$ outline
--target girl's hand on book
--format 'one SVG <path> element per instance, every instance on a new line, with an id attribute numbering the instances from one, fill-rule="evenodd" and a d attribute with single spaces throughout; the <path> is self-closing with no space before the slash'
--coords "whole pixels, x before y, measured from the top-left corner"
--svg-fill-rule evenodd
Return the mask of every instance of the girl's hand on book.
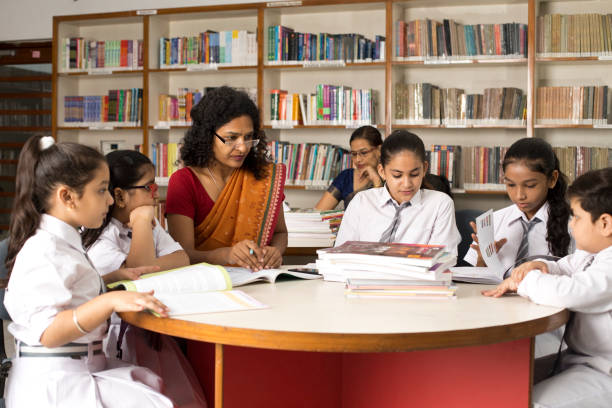
<path id="1" fill-rule="evenodd" d="M 141 275 L 156 272 L 160 270 L 160 266 L 142 266 L 140 267 L 135 267 L 131 268 L 125 267 L 118 269 L 108 274 L 104 275 L 104 282 L 107 284 L 118 281 L 123 280 L 135 280 L 139 279 Z"/>
<path id="2" fill-rule="evenodd" d="M 530 271 L 535 270 L 539 270 L 543 273 L 548 273 L 548 269 L 546 263 L 539 261 L 530 261 L 522 264 L 515 268 L 514 269 L 511 274 L 511 279 L 513 279 L 518 285 Z"/>
<path id="3" fill-rule="evenodd" d="M 504 294 L 510 292 L 516 292 L 518 288 L 518 283 L 511 278 L 507 278 L 500 284 L 495 288 L 490 290 L 485 290 L 481 292 L 483 295 L 491 297 L 500 297 Z"/>
<path id="4" fill-rule="evenodd" d="M 127 227 L 134 229 L 135 225 L 141 222 L 151 224 L 152 228 L 156 225 L 154 220 L 155 214 L 155 210 L 154 206 L 150 205 L 144 205 L 134 208 L 130 213 L 130 220 Z"/>
<path id="5" fill-rule="evenodd" d="M 160 301 L 153 296 L 154 292 L 153 290 L 149 292 L 141 292 L 119 291 L 109 292 L 105 294 L 111 298 L 112 306 L 114 312 L 136 312 L 146 310 L 151 310 L 164 317 L 168 317 L 168 308 Z"/>
<path id="6" fill-rule="evenodd" d="M 260 271 L 264 266 L 264 254 L 261 248 L 252 240 L 244 240 L 237 243 L 230 248 L 229 259 L 229 263 L 238 265 L 242 267 L 250 269 L 253 271 Z"/>
<path id="7" fill-rule="evenodd" d="M 475 266 L 481 267 L 485 267 L 486 265 L 483 258 L 478 244 L 479 244 L 477 236 L 477 228 L 476 223 L 472 221 L 470 225 L 475 233 L 471 233 L 471 237 L 475 243 L 469 246 L 477 252 L 477 261 Z M 506 237 L 500 240 L 495 242 L 496 252 L 497 254 L 507 241 Z"/>
<path id="8" fill-rule="evenodd" d="M 271 246 L 267 246 L 263 248 L 264 259 L 263 263 L 265 269 L 271 268 L 275 268 L 279 267 L 282 263 L 282 255 L 278 248 Z"/>

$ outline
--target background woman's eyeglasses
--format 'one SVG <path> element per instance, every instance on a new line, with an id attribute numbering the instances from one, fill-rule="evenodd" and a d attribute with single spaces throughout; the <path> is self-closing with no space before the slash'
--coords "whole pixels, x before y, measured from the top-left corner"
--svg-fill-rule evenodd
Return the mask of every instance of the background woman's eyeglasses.
<path id="1" fill-rule="evenodd" d="M 236 137 L 224 138 L 219 135 L 214 131 L 214 135 L 225 145 L 229 147 L 233 148 L 241 143 L 248 147 L 255 147 L 259 143 L 260 139 L 251 139 L 246 136 Z"/>
<path id="2" fill-rule="evenodd" d="M 358 151 L 351 151 L 350 154 L 353 159 L 357 158 L 358 156 L 362 158 L 366 157 L 366 156 L 374 150 L 374 148 L 372 148 L 370 149 Z"/>

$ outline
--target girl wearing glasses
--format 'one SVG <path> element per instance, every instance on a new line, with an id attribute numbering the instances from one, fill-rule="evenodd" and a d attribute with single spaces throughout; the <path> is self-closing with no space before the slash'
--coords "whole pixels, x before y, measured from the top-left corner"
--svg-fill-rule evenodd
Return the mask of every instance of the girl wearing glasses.
<path id="1" fill-rule="evenodd" d="M 254 271 L 280 266 L 287 243 L 287 231 L 282 210 L 285 170 L 282 164 L 273 165 L 267 159 L 265 134 L 260 129 L 260 115 L 255 103 L 243 92 L 224 86 L 209 91 L 191 111 L 192 125 L 185 137 L 180 153 L 186 167 L 175 172 L 170 179 L 167 193 L 166 210 L 170 234 L 180 243 L 187 252 L 192 263 L 205 262 L 226 265 L 231 264 L 249 268 Z"/>
<path id="2" fill-rule="evenodd" d="M 350 201 L 358 192 L 374 187 L 381 187 L 383 183 L 377 171 L 377 166 L 380 159 L 380 147 L 382 144 L 382 138 L 380 132 L 375 127 L 369 126 L 362 126 L 354 131 L 350 138 L 350 145 L 353 168 L 342 171 L 335 179 L 316 205 L 315 208 L 319 210 L 330 210 L 335 208 L 340 201 L 344 201 L 344 208 L 347 208 Z"/>
<path id="3" fill-rule="evenodd" d="M 157 266 L 163 270 L 189 265 L 189 257 L 179 244 L 163 229 L 155 217 L 155 205 L 158 198 L 158 187 L 155 183 L 155 169 L 149 158 L 135 150 L 119 150 L 109 153 L 106 157 L 110 172 L 109 190 L 114 200 L 100 229 L 85 231 L 83 241 L 91 261 L 99 273 L 109 282 L 117 281 L 111 275 L 120 267 Z M 168 336 L 157 336 L 135 327 L 129 327 L 121 334 L 121 320 L 113 314 L 109 331 L 104 343 L 106 356 L 117 356 L 123 360 L 149 368 L 164 379 L 167 393 L 178 406 L 206 407 L 206 400 L 189 364 L 174 339 Z M 138 279 L 137 269 L 130 279 Z M 152 347 L 152 337 L 158 344 Z"/>

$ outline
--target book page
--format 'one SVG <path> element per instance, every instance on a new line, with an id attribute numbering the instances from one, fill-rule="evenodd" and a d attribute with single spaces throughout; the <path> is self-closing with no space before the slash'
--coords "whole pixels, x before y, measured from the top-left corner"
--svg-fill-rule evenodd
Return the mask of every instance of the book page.
<path id="1" fill-rule="evenodd" d="M 481 254 L 486 265 L 493 270 L 503 274 L 505 269 L 502 265 L 495 248 L 494 233 L 494 229 L 493 210 L 489 210 L 477 217 L 475 221 L 477 226 L 477 236 Z"/>
<path id="2" fill-rule="evenodd" d="M 142 292 L 155 290 L 155 297 L 162 293 L 188 293 L 214 291 L 223 291 L 232 287 L 229 277 L 223 267 L 204 263 L 200 263 L 159 273 L 150 274 L 147 276 L 143 275 L 140 279 L 133 281 L 128 281 L 123 283 L 127 290 Z"/>
<path id="3" fill-rule="evenodd" d="M 452 280 L 461 282 L 485 284 L 497 284 L 501 283 L 503 279 L 500 274 L 488 267 L 451 267 L 450 270 L 452 274 Z"/>
<path id="4" fill-rule="evenodd" d="M 233 267 L 225 267 L 230 277 L 233 287 L 242 286 L 257 281 L 266 281 L 270 283 L 274 283 L 279 275 L 287 275 L 302 279 L 317 279 L 321 278 L 321 275 L 302 273 L 289 271 L 282 269 L 264 269 L 257 272 L 253 272 L 247 268 Z"/>
<path id="5" fill-rule="evenodd" d="M 266 308 L 268 306 L 258 301 L 252 297 L 241 291 L 233 290 L 228 291 L 180 294 L 176 293 L 166 293 L 156 294 L 156 297 L 168 307 L 170 317 L 193 314 L 248 310 Z"/>

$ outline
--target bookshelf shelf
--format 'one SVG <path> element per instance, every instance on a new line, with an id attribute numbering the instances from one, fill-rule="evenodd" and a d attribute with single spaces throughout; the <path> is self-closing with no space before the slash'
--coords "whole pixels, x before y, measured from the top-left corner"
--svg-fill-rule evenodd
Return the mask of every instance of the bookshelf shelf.
<path id="1" fill-rule="evenodd" d="M 80 70 L 71 72 L 69 71 L 58 72 L 58 76 L 63 77 L 81 77 L 81 76 L 105 78 L 110 76 L 121 75 L 133 75 L 135 76 L 142 75 L 144 71 L 143 69 L 133 70 L 122 70 L 110 69 L 106 70 L 102 69 L 97 69 L 90 71 L 84 71 Z"/>
<path id="2" fill-rule="evenodd" d="M 0 142 L 0 149 L 11 148 L 19 148 L 23 147 L 24 143 L 22 142 Z"/>
<path id="3" fill-rule="evenodd" d="M 0 159 L 0 164 L 17 164 L 18 160 L 16 159 Z"/>
<path id="4" fill-rule="evenodd" d="M 14 182 L 16 178 L 15 176 L 0 176 L 0 181 L 10 181 Z"/>
<path id="5" fill-rule="evenodd" d="M 11 209 L 7 208 L 0 208 L 0 214 L 9 214 L 11 213 Z"/>
<path id="6" fill-rule="evenodd" d="M 51 98 L 53 93 L 49 92 L 21 92 L 19 93 L 2 93 L 2 98 L 19 99 L 42 98 Z"/>
<path id="7" fill-rule="evenodd" d="M 481 66 L 502 65 L 523 65 L 527 64 L 528 60 L 527 58 L 507 58 L 491 59 L 485 58 L 481 59 L 475 58 L 466 58 L 468 59 L 446 60 L 393 60 L 392 65 L 400 67 L 403 66 L 414 66 L 414 65 L 434 68 L 437 67 L 442 67 L 446 68 L 451 67 L 472 66 L 476 66 L 483 65 Z"/>
<path id="8" fill-rule="evenodd" d="M 21 131 L 28 132 L 47 131 L 51 131 L 51 127 L 41 126 L 0 126 L 0 131 Z"/>
<path id="9" fill-rule="evenodd" d="M 294 185 L 288 184 L 290 185 L 285 185 L 285 189 L 290 190 L 311 190 L 322 191 L 326 190 L 330 186 L 326 185 Z"/>
<path id="10" fill-rule="evenodd" d="M 0 197 L 14 197 L 15 195 L 15 193 L 13 192 L 0 192 Z"/>
<path id="11" fill-rule="evenodd" d="M 0 77 L 0 82 L 30 82 L 47 81 L 51 81 L 52 76 L 50 75 L 28 75 L 26 76 L 10 76 Z"/>
<path id="12" fill-rule="evenodd" d="M 372 89 L 372 100 L 376 101 L 374 122 L 385 136 L 395 129 L 414 129 L 427 145 L 508 146 L 520 137 L 542 137 L 557 146 L 574 146 L 578 136 L 581 143 L 612 146 L 612 142 L 601 138 L 608 127 L 579 124 L 541 124 L 536 117 L 538 86 L 612 86 L 608 73 L 612 56 L 555 56 L 539 54 L 537 50 L 539 15 L 546 14 L 612 13 L 612 3 L 590 0 L 434 0 L 430 1 L 394 0 L 302 0 L 298 2 L 270 2 L 157 9 L 154 15 L 138 15 L 136 11 L 87 15 L 59 16 L 54 18 L 55 59 L 52 76 L 54 91 L 52 132 L 54 136 L 95 146 L 105 139 L 124 139 L 128 144 L 141 145 L 144 153 L 151 155 L 153 145 L 179 142 L 189 125 L 160 123 L 160 95 L 178 96 L 178 89 L 196 87 L 200 90 L 225 84 L 256 91 L 257 103 L 261 113 L 263 126 L 271 141 L 287 143 L 334 144 L 348 148 L 348 137 L 355 126 L 319 124 L 287 126 L 272 124 L 272 90 L 285 90 L 290 94 L 315 94 L 317 85 L 345 86 L 355 90 Z M 427 83 L 442 90 L 459 89 L 468 97 L 492 88 L 519 89 L 521 93 L 520 108 L 498 117 L 516 118 L 524 105 L 525 124 L 502 123 L 459 125 L 431 124 L 398 124 L 395 120 L 414 119 L 414 115 L 404 115 L 396 98 L 396 84 L 410 85 Z M 396 56 L 398 47 L 397 23 L 427 19 L 439 22 L 448 19 L 462 25 L 518 23 L 520 48 L 493 51 L 476 50 L 476 54 L 492 54 L 485 57 L 474 56 L 416 60 Z M 329 61 L 297 62 L 292 53 L 289 61 L 267 61 L 275 58 L 270 27 L 281 25 L 303 34 L 358 34 L 369 40 L 385 37 L 383 60 L 350 62 Z M 257 35 L 257 60 L 246 58 L 243 65 L 188 64 L 177 66 L 160 64 L 160 39 L 175 39 L 200 35 L 208 30 L 217 32 L 238 30 Z M 113 89 L 142 87 L 143 95 L 141 126 L 66 126 L 64 119 L 64 95 L 105 95 L 111 78 Z M 60 42 L 74 36 L 102 41 L 125 39 L 142 39 L 142 68 L 128 71 L 67 72 L 61 64 Z M 469 190 L 462 194 L 487 196 L 504 193 Z M 305 186 L 287 186 L 287 190 L 303 190 L 310 190 Z M 41 92 L 30 96 L 50 98 L 52 93 Z M 6 109 L 1 114 L 29 114 Z M 523 34 L 527 39 L 527 55 L 521 41 Z M 466 48 L 460 54 L 475 54 Z M 576 72 L 577 66 L 589 73 Z"/>
<path id="13" fill-rule="evenodd" d="M 0 224 L 0 230 L 5 230 L 5 231 L 9 230 L 9 225 L 4 224 Z"/>
<path id="14" fill-rule="evenodd" d="M 0 115 L 9 115 L 13 114 L 24 115 L 49 115 L 51 114 L 51 110 L 47 110 L 45 109 L 41 110 L 13 109 L 0 109 Z"/>
<path id="15" fill-rule="evenodd" d="M 168 73 L 181 72 L 196 73 L 200 74 L 205 73 L 214 73 L 217 71 L 253 71 L 257 69 L 257 66 L 219 66 L 215 68 L 208 68 L 198 69 L 196 65 L 191 68 L 187 67 L 165 68 L 157 68 L 148 70 L 151 73 Z"/>

